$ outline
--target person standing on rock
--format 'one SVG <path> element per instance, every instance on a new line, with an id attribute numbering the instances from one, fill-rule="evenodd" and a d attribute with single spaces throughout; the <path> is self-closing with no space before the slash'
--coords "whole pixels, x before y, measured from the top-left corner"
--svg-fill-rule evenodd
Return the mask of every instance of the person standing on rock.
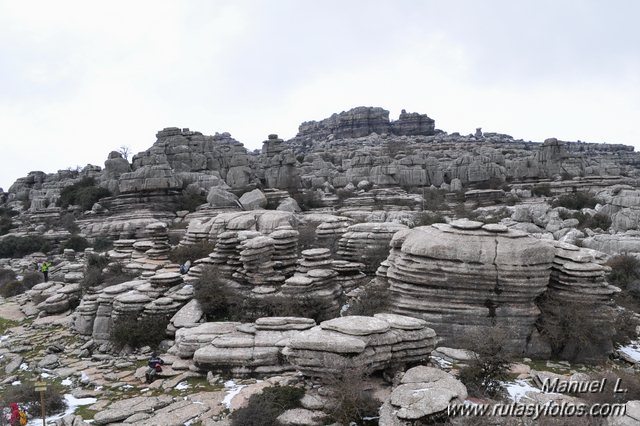
<path id="1" fill-rule="evenodd" d="M 48 261 L 44 261 L 41 266 L 41 272 L 43 273 L 44 277 L 44 282 L 48 282 L 48 275 L 49 269 L 51 265 Z"/>

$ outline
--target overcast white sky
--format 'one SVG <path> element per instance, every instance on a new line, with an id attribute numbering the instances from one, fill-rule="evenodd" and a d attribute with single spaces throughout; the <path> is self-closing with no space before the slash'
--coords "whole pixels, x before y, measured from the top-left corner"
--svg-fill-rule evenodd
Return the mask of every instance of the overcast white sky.
<path id="1" fill-rule="evenodd" d="M 633 0 L 528 0 L 352 1 L 346 0 L 196 1 L 134 1 L 0 0 L 0 186 L 6 190 L 15 179 L 35 169 L 50 172 L 89 163 L 102 166 L 109 152 L 127 144 L 135 153 L 151 147 L 157 130 L 171 126 L 186 127 L 208 134 L 227 131 L 251 149 L 260 147 L 269 132 L 292 138 L 301 121 L 317 119 L 360 105 L 385 107 L 395 119 L 402 108 L 428 114 L 441 130 L 471 133 L 477 127 L 539 142 L 548 138 L 640 145 L 640 2 Z"/>

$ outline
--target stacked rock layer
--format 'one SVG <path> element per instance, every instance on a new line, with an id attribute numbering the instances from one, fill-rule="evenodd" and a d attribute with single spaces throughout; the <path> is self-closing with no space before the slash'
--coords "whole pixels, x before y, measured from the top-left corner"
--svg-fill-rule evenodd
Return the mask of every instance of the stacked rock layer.
<path id="1" fill-rule="evenodd" d="M 341 372 L 356 366 L 362 366 L 369 371 L 382 370 L 391 366 L 424 361 L 428 359 L 430 352 L 434 349 L 436 334 L 423 320 L 392 314 L 377 314 L 373 317 L 355 316 L 347 316 L 324 321 L 318 326 L 302 332 L 291 338 L 284 353 L 297 370 L 308 376 L 320 377 Z"/>
<path id="2" fill-rule="evenodd" d="M 495 326 L 509 331 L 505 343 L 507 349 L 519 353 L 525 346 L 526 341 L 540 312 L 534 301 L 547 287 L 554 250 L 552 246 L 518 231 L 512 231 L 500 225 L 484 225 L 479 222 L 460 220 L 447 224 L 438 224 L 416 228 L 396 234 L 391 242 L 392 250 L 384 266 L 379 272 L 384 273 L 385 267 L 390 293 L 390 305 L 393 312 L 424 319 L 447 342 L 455 343 L 457 339 L 467 334 L 488 332 Z"/>

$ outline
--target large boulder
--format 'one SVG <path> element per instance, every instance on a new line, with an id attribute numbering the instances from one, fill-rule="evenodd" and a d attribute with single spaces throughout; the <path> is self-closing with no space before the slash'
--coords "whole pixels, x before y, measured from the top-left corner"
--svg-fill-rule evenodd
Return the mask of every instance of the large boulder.
<path id="1" fill-rule="evenodd" d="M 209 205 L 215 208 L 238 207 L 239 203 L 238 197 L 232 193 L 221 188 L 215 187 L 211 187 L 207 196 L 207 201 Z"/>
<path id="2" fill-rule="evenodd" d="M 252 210 L 264 208 L 267 206 L 267 199 L 264 193 L 258 189 L 255 189 L 251 191 L 244 193 L 240 198 L 240 203 L 245 210 Z"/>

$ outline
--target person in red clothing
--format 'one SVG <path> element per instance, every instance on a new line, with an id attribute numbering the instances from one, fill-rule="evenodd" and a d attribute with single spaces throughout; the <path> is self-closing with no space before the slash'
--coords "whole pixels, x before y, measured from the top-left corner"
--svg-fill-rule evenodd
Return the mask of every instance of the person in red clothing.
<path id="1" fill-rule="evenodd" d="M 11 411 L 11 415 L 9 421 L 9 425 L 12 426 L 20 426 L 20 411 L 17 403 L 11 403 L 10 406 Z"/>

